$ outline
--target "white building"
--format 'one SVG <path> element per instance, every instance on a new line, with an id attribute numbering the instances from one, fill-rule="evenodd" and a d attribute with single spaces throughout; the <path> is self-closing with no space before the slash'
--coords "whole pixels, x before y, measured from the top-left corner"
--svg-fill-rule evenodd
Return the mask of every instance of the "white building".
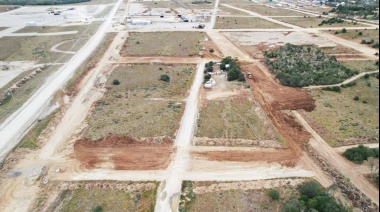
<path id="1" fill-rule="evenodd" d="M 133 25 L 151 25 L 152 23 L 152 21 L 146 20 L 132 20 L 127 22 Z"/>

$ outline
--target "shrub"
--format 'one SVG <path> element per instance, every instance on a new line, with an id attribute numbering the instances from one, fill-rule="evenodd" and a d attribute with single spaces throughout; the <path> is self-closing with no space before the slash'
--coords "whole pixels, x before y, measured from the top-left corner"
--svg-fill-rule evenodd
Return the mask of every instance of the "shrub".
<path id="1" fill-rule="evenodd" d="M 274 190 L 270 190 L 268 193 L 269 197 L 273 198 L 271 199 L 274 200 L 278 200 L 280 197 L 280 193 L 276 190 L 272 189 Z"/>
<path id="2" fill-rule="evenodd" d="M 363 35 L 363 32 L 359 32 L 358 35 L 361 36 Z"/>
<path id="3" fill-rule="evenodd" d="M 209 81 L 211 79 L 211 75 L 210 74 L 206 74 L 204 77 L 205 82 L 206 81 Z"/>
<path id="4" fill-rule="evenodd" d="M 158 69 L 161 71 L 164 69 L 161 67 Z"/>
<path id="5" fill-rule="evenodd" d="M 113 80 L 112 84 L 115 85 L 120 85 L 120 81 L 116 79 L 114 80 Z"/>
<path id="6" fill-rule="evenodd" d="M 342 31 L 342 33 L 347 33 L 347 29 L 345 28 L 343 28 Z"/>
<path id="7" fill-rule="evenodd" d="M 136 44 L 140 44 L 139 40 L 138 42 L 137 40 Z"/>
<path id="8" fill-rule="evenodd" d="M 216 51 L 214 49 L 210 49 L 209 51 L 210 53 L 214 53 Z"/>
<path id="9" fill-rule="evenodd" d="M 337 92 L 340 93 L 341 92 L 341 88 L 337 86 L 333 86 L 335 87 L 330 87 L 322 88 L 322 90 L 329 91 Z"/>
<path id="10" fill-rule="evenodd" d="M 374 148 L 372 149 L 363 145 L 358 145 L 360 146 L 356 147 L 346 150 L 343 154 L 343 156 L 347 158 L 349 160 L 354 162 L 358 164 L 361 164 L 370 157 L 373 157 L 378 158 L 379 156 L 379 148 Z"/>
<path id="11" fill-rule="evenodd" d="M 170 82 L 170 77 L 167 75 L 161 75 L 160 78 L 160 80 L 166 82 Z"/>
<path id="12" fill-rule="evenodd" d="M 335 34 L 339 34 L 338 30 L 337 32 L 336 30 Z"/>
<path id="13" fill-rule="evenodd" d="M 103 210 L 102 206 L 98 205 L 97 205 L 93 208 L 92 212 L 102 212 Z"/>
<path id="14" fill-rule="evenodd" d="M 322 188 L 320 184 L 318 182 L 314 181 L 311 181 L 304 183 L 298 187 L 298 189 L 302 195 L 306 195 L 309 198 L 313 198 L 320 194 L 322 192 Z"/>
<path id="15" fill-rule="evenodd" d="M 359 96 L 355 96 L 353 99 L 353 100 L 358 101 L 360 100 L 360 97 Z"/>
<path id="16" fill-rule="evenodd" d="M 370 77 L 370 75 L 369 74 L 365 74 L 364 77 L 365 79 L 369 79 Z"/>

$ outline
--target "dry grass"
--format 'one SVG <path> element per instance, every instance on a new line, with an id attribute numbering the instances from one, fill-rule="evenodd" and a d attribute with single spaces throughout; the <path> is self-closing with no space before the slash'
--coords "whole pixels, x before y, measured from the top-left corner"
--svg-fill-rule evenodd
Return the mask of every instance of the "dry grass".
<path id="1" fill-rule="evenodd" d="M 323 14 L 323 12 L 327 12 L 327 13 L 331 11 L 332 9 L 332 7 L 306 7 L 301 9 L 308 10 L 313 12 L 317 12 Z"/>
<path id="2" fill-rule="evenodd" d="M 143 5 L 150 10 L 154 8 L 178 8 L 182 7 L 178 5 L 173 1 L 148 1 L 144 2 L 136 2 Z"/>
<path id="3" fill-rule="evenodd" d="M 254 17 L 250 18 L 251 17 L 218 17 L 216 23 L 215 28 L 218 29 L 242 29 L 246 28 L 257 29 L 264 29 L 283 28 L 289 28 L 263 19 Z"/>
<path id="4" fill-rule="evenodd" d="M 343 64 L 348 67 L 352 69 L 357 70 L 360 72 L 367 72 L 379 70 L 379 66 L 377 64 L 376 66 L 376 61 L 372 60 L 367 60 L 369 61 L 344 61 Z"/>
<path id="5" fill-rule="evenodd" d="M 377 30 L 347 30 L 347 33 L 340 33 L 337 35 L 336 36 L 359 43 L 363 40 L 369 41 L 373 39 L 376 42 L 374 43 L 379 42 L 379 31 Z M 331 31 L 330 33 L 335 35 L 335 31 Z M 362 32 L 362 35 L 359 35 L 360 32 Z M 368 45 L 371 46 L 373 45 Z"/>
<path id="6" fill-rule="evenodd" d="M 197 136 L 200 137 L 216 138 L 235 139 L 262 140 L 268 140 L 272 138 L 267 135 L 264 125 L 256 113 L 253 102 L 243 97 L 230 98 L 230 99 L 208 102 L 207 106 L 201 110 L 200 118 L 198 122 L 198 129 Z"/>
<path id="7" fill-rule="evenodd" d="M 202 44 L 206 37 L 205 33 L 197 32 L 150 32 L 146 33 L 130 33 L 130 35 L 123 50 L 121 50 L 122 55 L 144 56 L 142 55 L 167 56 L 191 56 L 199 54 L 203 47 Z"/>
<path id="8" fill-rule="evenodd" d="M 82 38 L 89 39 L 96 31 L 101 24 L 101 22 L 95 22 L 89 25 L 83 26 L 78 26 L 74 27 L 78 30 L 78 33 L 69 35 L 49 36 L 23 37 L 6 37 L 0 38 L 0 44 L 2 47 L 0 51 L 0 60 L 9 61 L 23 61 L 28 60 L 33 61 L 37 61 L 40 63 L 59 62 L 63 62 L 67 61 L 71 58 L 71 54 L 70 56 L 60 53 L 50 52 L 50 49 L 55 45 L 64 41 Z M 38 28 L 32 27 L 24 30 L 31 31 L 60 30 L 58 27 Z M 82 47 L 85 43 L 85 41 L 76 43 L 77 47 Z"/>
<path id="9" fill-rule="evenodd" d="M 269 16 L 303 16 L 306 14 L 298 12 L 281 8 L 272 8 L 267 6 L 256 4 L 252 4 L 250 5 L 245 5 L 243 9 L 245 9 L 262 15 Z M 239 7 L 239 5 L 235 5 L 235 4 L 231 6 L 234 6 Z"/>
<path id="10" fill-rule="evenodd" d="M 330 133 L 332 138 L 326 140 L 333 146 L 339 146 L 340 144 L 339 140 L 353 138 L 372 138 L 377 139 L 379 135 L 379 80 L 372 76 L 369 80 L 363 79 L 357 81 L 357 85 L 353 87 L 342 89 L 342 93 L 315 90 L 310 92 L 316 103 L 316 109 L 310 113 L 314 120 Z M 356 95 L 361 99 L 358 101 L 353 100 Z"/>
<path id="11" fill-rule="evenodd" d="M 189 65 L 135 65 L 133 66 L 119 66 L 114 69 L 106 84 L 109 89 L 106 96 L 110 97 L 123 98 L 166 98 L 179 100 L 184 99 L 192 83 L 195 71 L 195 66 Z M 164 82 L 159 80 L 161 75 L 168 75 L 170 78 L 170 82 Z M 113 80 L 118 80 L 121 85 L 112 85 Z"/>
<path id="12" fill-rule="evenodd" d="M 216 191 L 207 193 L 199 194 L 195 194 L 195 199 L 191 201 L 188 205 L 188 210 L 186 211 L 192 212 L 215 211 L 254 211 L 267 212 L 280 211 L 282 204 L 288 201 L 290 197 L 295 196 L 295 197 L 299 196 L 296 186 L 288 186 L 286 185 L 278 188 L 274 189 L 280 192 L 280 199 L 275 201 L 271 199 L 268 195 L 269 189 L 251 190 L 239 190 L 233 189 L 225 191 Z M 208 186 L 201 182 L 191 182 L 195 185 L 191 188 L 195 188 L 199 186 Z M 212 184 L 218 184 L 217 182 Z"/>
<path id="13" fill-rule="evenodd" d="M 338 44 L 337 46 L 333 47 L 327 47 L 321 48 L 321 51 L 325 53 L 326 54 L 362 54 L 362 53 L 354 49 L 346 47 L 347 46 L 340 45 Z"/>
<path id="14" fill-rule="evenodd" d="M 366 25 L 357 24 L 355 26 L 353 23 L 346 21 L 343 23 L 337 23 L 330 25 L 317 26 L 324 20 L 329 20 L 325 18 L 313 17 L 311 17 L 307 16 L 306 18 L 302 17 L 298 18 L 292 17 L 283 17 L 273 18 L 275 19 L 284 22 L 294 25 L 299 26 L 305 28 L 319 28 L 338 27 L 361 27 Z"/>
<path id="15" fill-rule="evenodd" d="M 0 123 L 2 122 L 9 116 L 23 105 L 45 82 L 48 77 L 54 72 L 60 68 L 60 66 L 52 66 L 47 68 L 42 72 L 31 79 L 23 85 L 18 90 L 13 93 L 13 98 L 12 98 L 4 104 L 0 106 Z"/>
<path id="16" fill-rule="evenodd" d="M 176 102 L 166 101 L 144 100 L 130 100 L 111 98 L 104 98 L 98 101 L 94 111 L 89 118 L 88 123 L 89 125 L 85 136 L 93 140 L 102 138 L 110 134 L 114 134 L 138 138 L 147 137 L 159 137 L 164 136 L 173 137 L 179 126 L 180 119 L 186 104 L 176 105 Z"/>
<path id="17" fill-rule="evenodd" d="M 105 7 L 103 11 L 98 14 L 95 15 L 95 18 L 106 18 L 108 15 L 112 10 L 114 6 L 112 5 Z"/>
<path id="18" fill-rule="evenodd" d="M 223 6 L 220 6 L 218 11 L 218 15 L 235 15 L 250 16 L 248 13 L 238 10 L 233 9 L 228 7 L 226 7 L 222 5 Z"/>

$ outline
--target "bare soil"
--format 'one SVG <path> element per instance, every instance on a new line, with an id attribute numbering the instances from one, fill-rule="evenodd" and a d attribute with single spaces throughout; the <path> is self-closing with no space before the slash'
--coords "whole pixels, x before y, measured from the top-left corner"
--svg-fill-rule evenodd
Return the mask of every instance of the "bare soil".
<path id="1" fill-rule="evenodd" d="M 171 157 L 174 152 L 173 144 L 173 140 L 165 137 L 161 138 L 150 138 L 138 140 L 129 137 L 113 136 L 112 135 L 105 138 L 94 141 L 85 138 L 77 141 L 74 145 L 74 150 L 75 152 L 74 157 L 80 161 L 82 166 L 89 169 L 96 168 L 112 168 L 116 170 L 153 170 L 166 169 L 170 162 Z"/>

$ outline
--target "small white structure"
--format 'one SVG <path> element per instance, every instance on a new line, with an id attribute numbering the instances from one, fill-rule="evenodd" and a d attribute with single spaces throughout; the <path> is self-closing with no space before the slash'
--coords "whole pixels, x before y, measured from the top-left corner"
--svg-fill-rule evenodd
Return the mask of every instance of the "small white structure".
<path id="1" fill-rule="evenodd" d="M 210 80 L 205 83 L 204 88 L 212 88 L 215 84 L 216 86 L 216 81 L 215 80 L 211 78 Z"/>
<path id="2" fill-rule="evenodd" d="M 37 26 L 37 23 L 34 21 L 29 21 L 31 22 L 27 22 L 26 25 L 27 26 Z"/>
<path id="3" fill-rule="evenodd" d="M 151 25 L 152 23 L 152 21 L 146 20 L 132 20 L 131 19 L 130 24 L 135 25 Z"/>

